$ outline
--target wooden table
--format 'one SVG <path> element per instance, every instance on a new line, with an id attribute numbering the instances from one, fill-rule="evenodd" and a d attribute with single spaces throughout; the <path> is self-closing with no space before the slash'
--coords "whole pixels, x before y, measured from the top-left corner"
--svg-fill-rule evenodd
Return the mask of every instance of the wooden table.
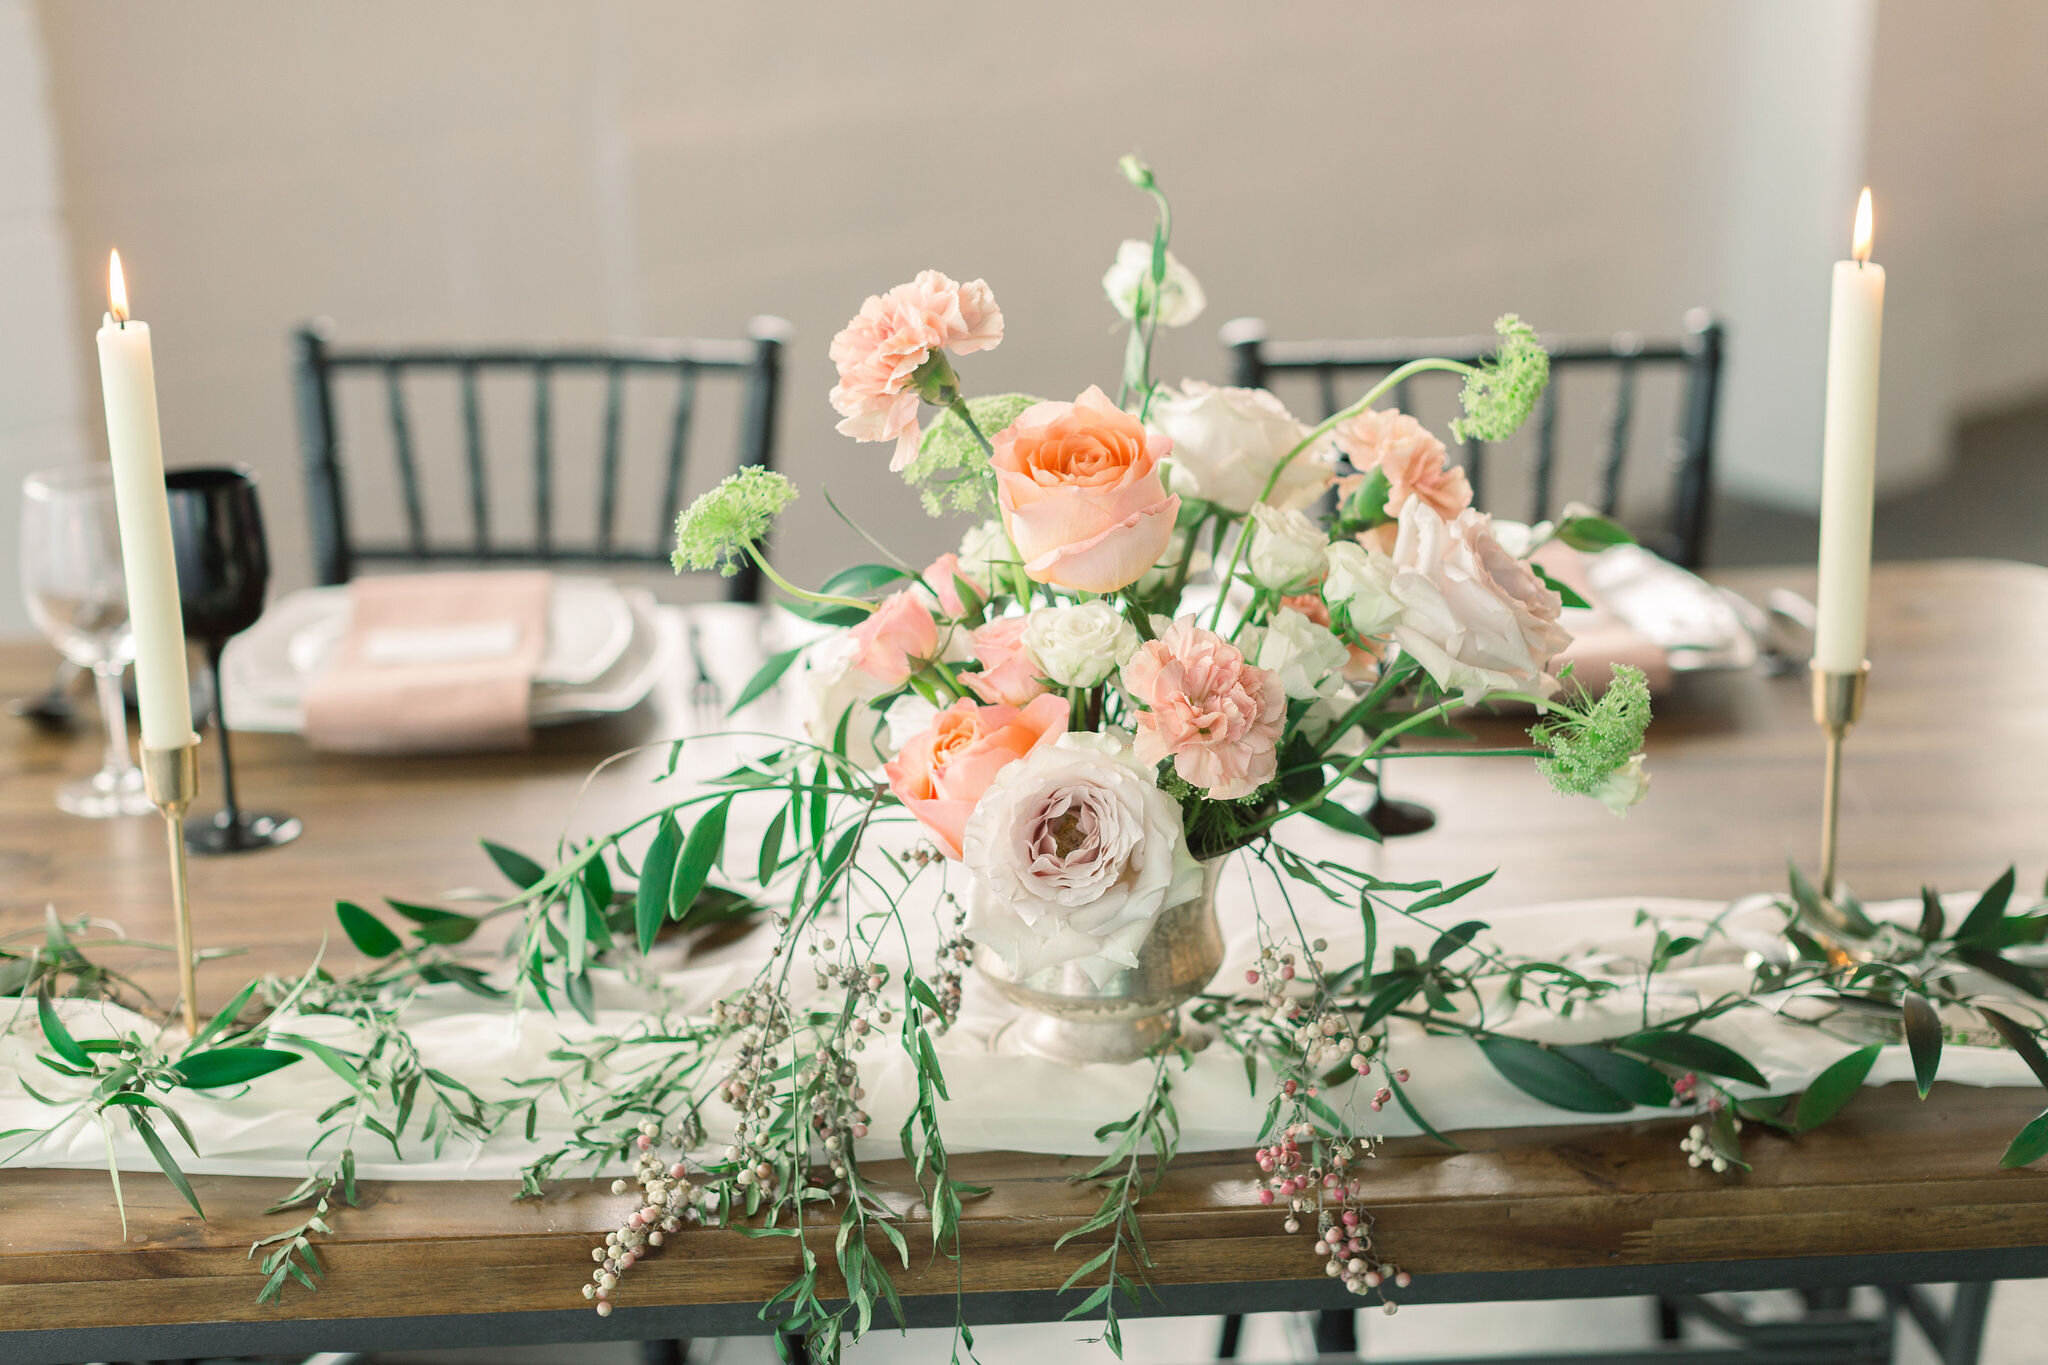
<path id="1" fill-rule="evenodd" d="M 2043 1105 L 2039 1092 L 1942 1087 L 1923 1105 L 1898 1086 L 1860 1097 L 1842 1119 L 1799 1141 L 1758 1140 L 1753 1174 L 1727 1181 L 1685 1167 L 1676 1123 L 1465 1133 L 1455 1155 L 1419 1141 L 1393 1142 L 1373 1172 L 1382 1245 L 1418 1275 L 1405 1300 L 1424 1302 L 2048 1276 L 2048 1174 L 1996 1169 L 2005 1141 Z M 599 1320 L 579 1297 L 590 1255 L 624 1201 L 585 1182 L 521 1205 L 500 1182 L 366 1185 L 367 1208 L 340 1211 L 324 1289 L 259 1308 L 248 1244 L 281 1226 L 261 1210 L 288 1187 L 274 1180 L 195 1178 L 210 1221 L 201 1223 L 160 1178 L 127 1180 L 130 1238 L 122 1243 L 102 1172 L 0 1171 L 0 1359 L 24 1361 L 712 1335 L 759 1330 L 753 1308 L 791 1278 L 789 1243 L 693 1231 L 630 1275 L 618 1313 Z M 1867 899 L 1981 885 L 2012 861 L 2038 886 L 2048 837 L 2048 571 L 2008 563 L 1885 565 L 1876 579 L 1870 706 L 1848 749 L 1843 872 Z M 1821 751 L 1803 679 L 1731 674 L 1683 678 L 1651 730 L 1652 798 L 1619 823 L 1590 802 L 1554 799 L 1519 761 L 1445 760 L 1395 768 L 1396 790 L 1443 813 L 1435 832 L 1364 854 L 1389 875 L 1451 878 L 1500 867 L 1480 905 L 1628 893 L 1721 897 L 1781 886 L 1787 857 L 1814 860 Z M 311 754 L 297 738 L 249 736 L 236 742 L 246 801 L 302 816 L 307 833 L 292 847 L 193 865 L 201 942 L 251 951 L 203 970 L 201 996 L 215 1005 L 253 972 L 302 969 L 340 897 L 425 896 L 492 878 L 475 836 L 544 849 L 594 757 L 669 731 L 686 713 L 680 676 L 637 716 L 547 734 L 535 752 L 514 757 L 368 762 Z M 0 733 L 0 933 L 37 922 L 45 904 L 119 919 L 136 938 L 168 938 L 158 822 L 73 820 L 50 805 L 54 785 L 98 760 L 92 735 L 52 739 L 11 723 Z M 1141 1311 L 1174 1313 L 1345 1306 L 1305 1243 L 1251 1199 L 1256 1170 L 1242 1154 L 1185 1156 L 1145 1207 L 1161 1296 Z M 966 1216 L 963 1280 L 975 1322 L 1060 1316 L 1050 1293 L 1086 1253 L 1051 1243 L 1095 1207 L 1091 1194 L 1066 1182 L 1077 1161 L 988 1153 L 955 1159 L 961 1177 L 994 1187 Z M 950 1322 L 954 1267 L 922 1259 L 899 1282 L 918 1322 Z M 32 691 L 47 678 L 47 650 L 0 645 L 0 696 Z M 592 792 L 591 818 L 639 807 L 646 787 L 623 781 Z M 1726 576 L 1751 594 L 1801 574 Z M 143 975 L 168 998 L 170 973 L 158 964 Z M 879 1179 L 910 1192 L 902 1170 L 883 1167 Z"/>

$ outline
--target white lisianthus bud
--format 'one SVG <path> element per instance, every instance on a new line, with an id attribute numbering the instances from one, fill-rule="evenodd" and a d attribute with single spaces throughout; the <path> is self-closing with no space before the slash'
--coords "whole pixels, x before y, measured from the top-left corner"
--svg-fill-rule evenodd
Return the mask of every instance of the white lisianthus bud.
<path id="1" fill-rule="evenodd" d="M 1015 553 L 1000 520 L 990 519 L 968 529 L 963 536 L 957 555 L 961 571 L 971 582 L 995 588 L 1007 582 L 1009 571 L 1017 562 Z"/>
<path id="2" fill-rule="evenodd" d="M 1293 608 L 1283 607 L 1259 636 L 1256 666 L 1277 673 L 1289 698 L 1299 700 L 1318 697 L 1335 690 L 1342 682 L 1341 673 L 1350 656 L 1347 647 L 1333 633 Z"/>
<path id="3" fill-rule="evenodd" d="M 1637 753 L 1625 763 L 1611 772 L 1596 786 L 1591 795 L 1618 816 L 1625 816 L 1629 808 L 1643 800 L 1647 793 L 1650 777 L 1645 768 L 1645 754 Z"/>
<path id="4" fill-rule="evenodd" d="M 1322 587 L 1324 599 L 1332 608 L 1341 608 L 1346 614 L 1354 632 L 1361 637 L 1381 636 L 1400 620 L 1402 607 L 1391 591 L 1396 566 L 1390 556 L 1347 540 L 1330 546 L 1327 553 L 1327 572 Z"/>
<path id="5" fill-rule="evenodd" d="M 1151 280 L 1152 246 L 1147 242 L 1128 238 L 1120 244 L 1115 261 L 1102 278 L 1103 291 L 1117 312 L 1127 320 L 1136 317 L 1141 299 L 1151 298 L 1153 288 Z M 1169 250 L 1165 258 L 1165 276 L 1157 291 L 1157 312 L 1160 325 L 1178 328 L 1194 321 L 1207 306 L 1204 291 L 1192 273 Z"/>
<path id="6" fill-rule="evenodd" d="M 1038 608 L 1028 615 L 1023 641 L 1052 681 L 1062 686 L 1091 687 L 1101 683 L 1136 652 L 1140 642 L 1134 627 L 1109 602 L 1098 600 L 1077 605 Z"/>
<path id="7" fill-rule="evenodd" d="M 1260 586 L 1275 592 L 1297 591 L 1324 577 L 1329 541 L 1323 529 L 1301 511 L 1261 504 L 1252 507 L 1248 564 L 1252 579 Z"/>

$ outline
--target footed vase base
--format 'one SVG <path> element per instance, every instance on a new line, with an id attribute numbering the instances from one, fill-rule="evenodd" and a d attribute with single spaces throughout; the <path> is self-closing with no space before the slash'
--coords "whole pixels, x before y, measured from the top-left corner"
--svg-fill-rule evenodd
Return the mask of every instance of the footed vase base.
<path id="1" fill-rule="evenodd" d="M 1179 1045 L 1190 1051 L 1200 1051 L 1214 1039 L 1214 1031 L 1199 1024 L 1183 1023 L 1175 1010 L 1138 1019 L 1103 1022 L 1083 1022 L 1030 1011 L 1006 1022 L 990 1037 L 990 1051 L 997 1054 L 1035 1056 L 1073 1066 L 1095 1063 L 1120 1064 L 1141 1060 L 1162 1043 L 1177 1037 Z"/>

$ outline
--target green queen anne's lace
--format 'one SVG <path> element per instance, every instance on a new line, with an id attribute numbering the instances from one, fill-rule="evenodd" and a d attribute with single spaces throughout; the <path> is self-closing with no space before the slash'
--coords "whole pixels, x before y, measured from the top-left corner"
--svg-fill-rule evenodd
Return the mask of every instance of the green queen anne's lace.
<path id="1" fill-rule="evenodd" d="M 1640 749 L 1651 717 L 1651 701 L 1644 673 L 1637 668 L 1616 664 L 1609 687 L 1596 702 L 1580 691 L 1578 710 L 1561 710 L 1532 729 L 1531 738 L 1550 755 L 1538 760 L 1538 766 L 1557 792 L 1568 795 L 1600 796 L 1606 779 L 1628 766 Z"/>
<path id="2" fill-rule="evenodd" d="M 1457 440 L 1502 441 L 1512 436 L 1530 416 L 1549 379 L 1549 356 L 1538 340 L 1536 332 L 1516 314 L 1502 315 L 1494 326 L 1502 341 L 1494 359 L 1468 375 L 1461 397 L 1466 416 L 1449 424 Z"/>
<path id="3" fill-rule="evenodd" d="M 936 517 L 959 511 L 992 517 L 996 506 L 987 454 L 957 413 L 949 410 L 942 412 L 924 432 L 916 458 L 902 471 L 906 481 L 919 488 L 926 513 Z M 966 404 L 982 434 L 991 438 L 1012 424 L 1024 410 L 1044 400 L 1026 394 L 1008 393 L 967 399 Z"/>
<path id="4" fill-rule="evenodd" d="M 735 576 L 745 562 L 747 550 L 766 537 L 775 519 L 798 495 L 796 487 L 784 476 L 759 466 L 744 467 L 695 500 L 676 520 L 676 549 L 671 558 L 677 572 L 717 569 L 725 577 Z"/>

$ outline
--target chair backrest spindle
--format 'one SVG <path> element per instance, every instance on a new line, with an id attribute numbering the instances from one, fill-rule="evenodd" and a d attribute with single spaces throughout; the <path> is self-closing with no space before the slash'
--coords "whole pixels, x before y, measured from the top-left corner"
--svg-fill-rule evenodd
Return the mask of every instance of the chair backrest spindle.
<path id="1" fill-rule="evenodd" d="M 667 566 L 702 375 L 730 376 L 741 393 L 735 463 L 773 467 L 781 350 L 790 330 L 779 318 L 754 318 L 746 341 L 648 341 L 574 347 L 483 347 L 335 348 L 319 323 L 296 333 L 296 383 L 316 572 L 321 583 L 347 582 L 364 562 L 533 561 Z M 347 375 L 371 371 L 380 379 L 405 520 L 402 540 L 359 545 L 350 534 L 337 389 Z M 515 543 L 494 529 L 483 390 L 486 374 L 524 373 L 532 382 L 533 533 L 530 540 Z M 677 387 L 657 479 L 662 489 L 654 542 L 620 544 L 617 528 L 625 454 L 627 379 L 639 371 L 673 377 Z M 558 446 L 557 380 L 577 372 L 603 375 L 595 537 L 581 543 L 564 535 L 553 505 Z M 465 540 L 436 542 L 430 535 L 423 491 L 420 442 L 410 407 L 421 374 L 453 379 L 460 411 L 460 440 L 470 524 Z M 755 600 L 759 576 L 748 569 L 726 584 L 729 599 Z"/>

